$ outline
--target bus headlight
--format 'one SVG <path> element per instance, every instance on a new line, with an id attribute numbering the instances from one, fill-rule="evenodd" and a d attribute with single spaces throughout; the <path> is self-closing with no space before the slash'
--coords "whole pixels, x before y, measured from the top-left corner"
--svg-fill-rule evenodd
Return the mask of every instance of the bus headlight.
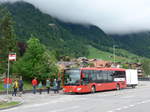
<path id="1" fill-rule="evenodd" d="M 81 89 L 82 88 L 77 88 L 77 91 L 80 91 Z"/>

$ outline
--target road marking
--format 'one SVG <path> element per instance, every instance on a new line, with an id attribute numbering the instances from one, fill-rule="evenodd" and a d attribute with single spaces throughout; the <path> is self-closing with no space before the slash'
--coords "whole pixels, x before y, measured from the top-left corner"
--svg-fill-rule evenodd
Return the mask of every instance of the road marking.
<path id="1" fill-rule="evenodd" d="M 71 110 L 69 111 L 80 108 L 79 106 L 72 106 L 74 107 L 70 107 L 59 109 L 51 110 L 51 112 L 65 112 Z"/>
<path id="2" fill-rule="evenodd" d="M 146 100 L 138 102 L 136 104 L 132 104 L 127 106 L 125 106 L 118 108 L 108 111 L 106 112 L 114 112 L 123 110 L 135 107 L 136 106 L 148 103 L 150 103 L 150 100 Z"/>
<path id="3" fill-rule="evenodd" d="M 124 106 L 123 109 L 125 109 L 130 108 L 128 106 Z"/>
<path id="4" fill-rule="evenodd" d="M 132 95 L 130 96 L 124 96 L 121 98 L 132 98 L 136 97 Z"/>
<path id="5" fill-rule="evenodd" d="M 9 111 L 14 112 L 12 111 L 17 109 L 17 107 L 16 107 L 9 109 L 5 110 L 1 110 L 1 112 L 5 112 Z"/>
<path id="6" fill-rule="evenodd" d="M 129 107 L 134 107 L 136 105 L 129 105 Z"/>
<path id="7" fill-rule="evenodd" d="M 118 108 L 114 110 L 119 110 L 117 111 L 122 110 L 122 108 Z"/>
<path id="8" fill-rule="evenodd" d="M 55 104 L 59 103 L 70 102 L 71 101 L 72 102 L 73 101 L 77 101 L 86 100 L 86 98 L 78 98 L 77 100 L 76 96 L 67 96 L 63 97 L 53 100 L 49 102 L 42 103 L 30 105 L 24 105 L 19 107 L 15 107 L 10 109 L 4 110 L 1 111 L 4 112 L 8 112 L 6 111 L 10 112 L 8 111 L 12 112 L 13 110 L 17 110 L 21 108 L 21 109 L 25 109 L 29 108 L 38 107 L 51 104 Z M 69 107 L 72 108 L 77 108 L 77 106 L 73 106 L 75 107 Z"/>

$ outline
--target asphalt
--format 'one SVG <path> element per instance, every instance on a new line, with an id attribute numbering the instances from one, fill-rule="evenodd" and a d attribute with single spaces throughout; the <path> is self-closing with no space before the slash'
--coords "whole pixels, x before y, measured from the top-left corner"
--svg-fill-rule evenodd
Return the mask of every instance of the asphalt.
<path id="1" fill-rule="evenodd" d="M 137 89 L 126 89 L 120 92 L 119 93 L 114 91 L 110 92 L 105 92 L 94 94 L 94 97 L 93 94 L 85 95 L 69 95 L 65 95 L 62 91 L 62 89 L 58 94 L 54 94 L 53 90 L 52 92 L 51 90 L 49 95 L 45 92 L 44 92 L 41 94 L 38 93 L 38 92 L 35 94 L 33 94 L 31 90 L 24 93 L 21 97 L 18 94 L 15 98 L 15 96 L 12 97 L 10 93 L 8 96 L 5 93 L 0 95 L 0 100 L 18 101 L 22 103 L 19 104 L 23 104 L 22 106 L 18 105 L 16 106 L 20 106 L 20 108 L 26 107 L 27 108 L 32 108 L 32 106 L 35 107 L 39 107 L 44 109 L 45 108 L 49 108 L 47 107 L 41 107 L 50 103 L 50 104 L 54 105 L 56 103 L 60 104 L 58 103 L 64 102 L 64 104 L 59 105 L 64 107 L 66 106 L 65 104 L 71 105 L 72 101 L 74 100 L 76 102 L 83 104 L 81 101 L 84 100 L 86 101 L 84 104 L 86 108 L 90 107 L 91 104 L 90 103 L 87 107 L 88 102 L 87 104 L 87 100 L 91 100 L 92 103 L 94 100 L 97 101 L 98 97 L 102 97 L 99 99 L 104 100 L 103 102 L 107 101 L 108 98 L 111 99 L 116 96 L 117 93 L 120 96 L 121 93 L 124 97 L 120 99 L 130 98 L 129 99 L 133 97 L 133 95 L 130 95 L 129 97 L 130 92 L 130 90 L 132 94 L 132 91 L 136 93 L 136 91 L 141 89 L 145 88 L 145 89 L 150 87 L 150 80 L 149 82 L 145 81 L 140 81 L 137 88 L 139 89 L 135 90 Z M 76 108 L 78 107 L 72 106 L 69 107 L 72 108 Z M 67 103 L 70 101 L 71 101 L 71 103 Z M 129 95 L 127 96 L 125 96 L 125 95 Z M 136 100 L 138 98 L 137 96 Z M 54 108 L 52 107 L 51 107 L 52 109 Z M 44 111 L 46 112 L 48 110 Z M 97 110 L 94 111 L 97 112 Z M 115 96 L 112 95 L 114 94 Z M 91 96 L 93 97 L 88 97 Z M 100 103 L 102 102 L 97 102 Z M 9 109 L 8 110 L 9 112 Z"/>
<path id="2" fill-rule="evenodd" d="M 35 102 L 36 103 L 39 98 L 40 101 L 43 97 L 45 99 L 47 97 L 53 96 L 57 96 L 63 94 L 63 91 L 61 90 L 58 91 L 60 92 L 55 94 L 54 91 L 51 90 L 49 94 L 45 91 L 47 90 L 43 90 L 41 95 L 40 93 L 39 95 L 38 89 L 35 95 L 34 93 L 33 95 L 32 90 L 24 90 L 23 94 L 20 96 L 18 92 L 16 96 L 12 96 L 12 91 L 9 91 L 9 93 L 7 96 L 6 91 L 0 92 L 0 101 L 4 101 L 8 102 L 15 101 L 20 102 L 19 104 L 12 106 L 4 108 L 0 108 L 0 110 L 3 110 L 13 108 L 21 105 L 25 103 L 26 104 L 30 104 Z"/>

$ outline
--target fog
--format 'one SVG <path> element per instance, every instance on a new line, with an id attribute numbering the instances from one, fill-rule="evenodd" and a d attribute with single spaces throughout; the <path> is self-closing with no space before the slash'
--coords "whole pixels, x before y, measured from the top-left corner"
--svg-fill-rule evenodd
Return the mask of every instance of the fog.
<path id="1" fill-rule="evenodd" d="M 146 31 L 150 31 L 150 0 L 24 0 L 25 1 L 32 4 L 43 12 L 48 14 L 61 20 L 65 22 L 75 23 L 96 25 L 107 33 L 112 34 L 121 34 L 137 32 Z M 10 1 L 9 2 L 23 1 L 23 0 L 0 0 L 2 2 Z"/>

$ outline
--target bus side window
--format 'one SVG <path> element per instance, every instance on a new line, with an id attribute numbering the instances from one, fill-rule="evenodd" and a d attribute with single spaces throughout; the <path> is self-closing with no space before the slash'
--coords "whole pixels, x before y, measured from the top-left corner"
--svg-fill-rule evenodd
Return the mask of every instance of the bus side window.
<path id="1" fill-rule="evenodd" d="M 123 71 L 115 71 L 113 75 L 114 75 L 115 78 L 124 78 L 125 76 L 125 72 Z"/>
<path id="2" fill-rule="evenodd" d="M 102 71 L 103 77 L 103 82 L 108 82 L 107 73 L 107 71 Z"/>
<path id="3" fill-rule="evenodd" d="M 103 81 L 103 76 L 102 71 L 97 71 L 97 81 L 98 83 L 102 83 Z"/>
<path id="4" fill-rule="evenodd" d="M 113 76 L 114 78 L 118 78 L 118 74 L 117 71 L 114 71 Z"/>
<path id="5" fill-rule="evenodd" d="M 113 71 L 108 71 L 108 82 L 112 82 L 113 80 Z"/>
<path id="6" fill-rule="evenodd" d="M 91 80 L 95 82 L 97 79 L 97 72 L 93 70 L 91 76 Z"/>

